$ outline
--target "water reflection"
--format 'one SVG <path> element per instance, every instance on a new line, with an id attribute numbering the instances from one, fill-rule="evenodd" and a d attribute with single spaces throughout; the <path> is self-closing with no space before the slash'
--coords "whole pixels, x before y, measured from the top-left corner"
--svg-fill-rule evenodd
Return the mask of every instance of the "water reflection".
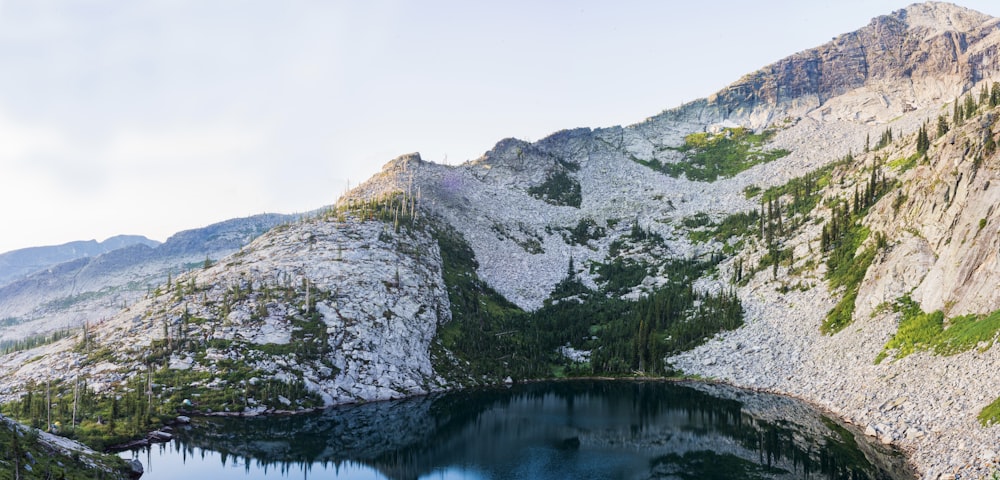
<path id="1" fill-rule="evenodd" d="M 282 475 L 291 478 L 340 478 L 439 479 L 578 478 L 647 479 L 764 478 L 887 479 L 913 478 L 899 455 L 887 451 L 795 400 L 713 385 L 646 382 L 574 381 L 520 385 L 509 388 L 457 392 L 404 400 L 334 408 L 320 413 L 296 416 L 240 419 L 200 419 L 191 427 L 178 430 L 176 442 L 138 454 L 147 466 L 147 479 L 183 477 L 187 479 L 262 478 Z"/>

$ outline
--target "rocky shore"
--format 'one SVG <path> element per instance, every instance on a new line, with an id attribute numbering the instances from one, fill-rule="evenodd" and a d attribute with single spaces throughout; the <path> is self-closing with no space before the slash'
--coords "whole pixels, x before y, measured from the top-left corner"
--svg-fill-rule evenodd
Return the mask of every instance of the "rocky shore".
<path id="1" fill-rule="evenodd" d="M 866 434 L 905 450 L 924 480 L 988 478 L 1000 469 L 1000 426 L 983 427 L 975 416 L 997 396 L 996 378 L 1000 378 L 1000 349 L 974 350 L 946 358 L 922 351 L 897 360 L 874 364 L 875 357 L 895 330 L 897 318 L 892 312 L 861 320 L 834 336 L 821 335 L 819 327 L 826 313 L 834 304 L 822 283 L 808 291 L 777 292 L 769 281 L 756 281 L 739 291 L 746 310 L 746 326 L 720 335 L 704 345 L 669 359 L 681 371 L 735 385 L 797 397 L 830 411 L 863 429 Z"/>

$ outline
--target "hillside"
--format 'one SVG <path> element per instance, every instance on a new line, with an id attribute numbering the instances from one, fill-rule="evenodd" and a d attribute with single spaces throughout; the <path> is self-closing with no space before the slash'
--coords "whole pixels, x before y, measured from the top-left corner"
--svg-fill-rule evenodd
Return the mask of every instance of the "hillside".
<path id="1" fill-rule="evenodd" d="M 21 425 L 0 415 L 0 443 L 6 447 L 0 457 L 0 466 L 5 478 L 35 479 L 48 478 L 58 478 L 77 480 L 104 478 L 116 480 L 134 478 L 143 471 L 141 464 L 126 461 L 115 456 L 97 453 L 89 448 L 72 440 Z"/>
<path id="2" fill-rule="evenodd" d="M 997 121 L 1000 117 L 999 20 L 946 3 L 929 2 L 882 16 L 856 31 L 753 72 L 714 95 L 661 113 L 633 126 L 560 131 L 535 143 L 506 138 L 479 158 L 455 167 L 426 162 L 416 153 L 397 158 L 327 211 L 269 231 L 233 255 L 172 278 L 126 309 L 72 337 L 0 358 L 0 401 L 17 402 L 47 379 L 62 397 L 82 385 L 96 396 L 95 412 L 108 408 L 113 392 L 122 392 L 132 414 L 127 433 L 91 423 L 80 427 L 92 436 L 135 434 L 182 410 L 260 413 L 393 398 L 474 385 L 577 375 L 693 375 L 800 397 L 842 416 L 881 441 L 902 447 L 925 478 L 978 478 L 998 468 L 1000 349 L 993 348 L 1000 326 L 998 191 Z"/>
<path id="3" fill-rule="evenodd" d="M 170 277 L 204 264 L 207 259 L 213 261 L 233 253 L 270 228 L 296 218 L 290 215 L 265 214 L 246 218 L 229 220 L 201 228 L 179 232 L 161 243 L 131 237 L 114 237 L 99 244 L 95 242 L 76 242 L 56 247 L 41 247 L 10 252 L 0 257 L 0 262 L 22 262 L 21 266 L 34 265 L 30 274 L 0 285 L 0 348 L 54 334 L 58 337 L 63 329 L 79 327 L 88 322 L 93 323 L 112 316 L 126 306 L 134 303 Z"/>

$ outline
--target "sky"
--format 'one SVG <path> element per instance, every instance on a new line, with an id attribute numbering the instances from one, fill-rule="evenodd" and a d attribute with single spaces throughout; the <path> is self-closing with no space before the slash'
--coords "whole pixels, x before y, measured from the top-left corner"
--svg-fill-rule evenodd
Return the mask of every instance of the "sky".
<path id="1" fill-rule="evenodd" d="M 478 157 L 508 136 L 534 141 L 560 129 L 634 124 L 662 111 L 707 96 L 748 73 L 791 54 L 819 45 L 913 2 L 904 0 L 774 1 L 507 0 L 502 2 L 419 0 L 312 1 L 202 0 L 186 1 L 0 0 L 0 251 L 137 233 L 161 241 L 174 233 L 228 219 L 267 212 L 296 213 L 332 204 L 350 186 L 358 185 L 398 155 L 419 151 L 424 160 L 455 165 Z M 1000 3 L 993 0 L 959 0 L 958 4 L 1000 17 Z"/>

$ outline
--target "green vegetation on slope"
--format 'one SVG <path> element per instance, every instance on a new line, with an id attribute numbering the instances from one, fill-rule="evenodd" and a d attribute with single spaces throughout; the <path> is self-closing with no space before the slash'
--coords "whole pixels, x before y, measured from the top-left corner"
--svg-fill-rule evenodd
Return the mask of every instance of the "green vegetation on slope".
<path id="1" fill-rule="evenodd" d="M 459 232 L 447 227 L 437 227 L 434 231 L 441 253 L 443 266 L 442 275 L 447 287 L 453 320 L 438 327 L 438 341 L 431 348 L 436 370 L 447 378 L 462 381 L 466 379 L 477 381 L 485 376 L 497 376 L 508 364 L 511 368 L 510 375 L 530 377 L 538 370 L 526 359 L 540 355 L 522 340 L 527 314 L 479 279 L 475 272 L 478 265 L 473 252 Z M 448 351 L 465 362 L 459 366 L 450 361 Z"/>
<path id="2" fill-rule="evenodd" d="M 782 242 L 811 220 L 811 213 L 820 201 L 822 189 L 829 184 L 834 168 L 852 159 L 845 159 L 764 191 L 758 187 L 746 188 L 749 199 L 760 195 L 760 208 L 728 215 L 715 223 L 704 212 L 684 219 L 682 224 L 688 228 L 688 238 L 693 242 L 699 243 L 714 240 L 723 244 L 722 253 L 728 255 L 737 254 L 743 247 L 747 238 L 755 238 L 764 243 L 766 252 L 757 265 L 745 265 L 742 258 L 737 259 L 731 281 L 736 284 L 744 284 L 758 271 L 769 268 L 776 272 L 778 267 L 783 264 L 791 266 L 794 261 L 791 247 L 785 247 Z"/>
<path id="3" fill-rule="evenodd" d="M 820 200 L 822 190 L 830 184 L 833 170 L 838 167 L 853 161 L 851 155 L 799 177 L 794 178 L 782 185 L 769 188 L 763 193 L 762 204 L 772 200 L 790 197 L 791 201 L 787 203 L 785 210 L 790 219 L 796 215 L 803 216 L 810 214 Z"/>
<path id="4" fill-rule="evenodd" d="M 548 203 L 559 206 L 570 206 L 579 208 L 582 202 L 581 187 L 578 181 L 563 170 L 560 170 L 550 174 L 542 184 L 528 188 L 529 194 Z"/>
<path id="5" fill-rule="evenodd" d="M 893 160 L 888 163 L 888 166 L 899 173 L 903 173 L 915 167 L 920 159 L 925 154 L 921 153 L 916 153 L 907 157 L 903 157 Z"/>
<path id="6" fill-rule="evenodd" d="M 704 132 L 688 134 L 685 138 L 685 144 L 676 150 L 685 153 L 685 160 L 678 162 L 665 164 L 656 159 L 648 160 L 633 160 L 656 170 L 676 178 L 683 174 L 691 181 L 713 182 L 719 178 L 729 178 L 755 165 L 770 162 L 788 155 L 790 151 L 782 149 L 766 150 L 762 147 L 774 134 L 774 130 L 766 130 L 760 133 L 755 133 L 743 127 L 727 128 L 717 134 Z"/>
<path id="7" fill-rule="evenodd" d="M 908 295 L 897 300 L 893 307 L 895 311 L 901 314 L 899 326 L 894 336 L 890 339 L 876 358 L 874 363 L 879 363 L 892 354 L 897 360 L 917 351 L 931 351 L 939 355 L 955 355 L 975 348 L 988 349 L 995 343 L 1000 332 L 1000 309 L 988 315 L 965 315 L 946 319 L 943 312 L 939 310 L 931 313 L 923 312 L 918 303 L 912 300 Z"/>
<path id="8" fill-rule="evenodd" d="M 14 352 L 28 350 L 44 345 L 56 342 L 57 341 L 77 334 L 77 331 L 73 329 L 65 329 L 63 330 L 58 330 L 48 333 L 33 335 L 21 339 L 11 340 L 0 340 L 0 356 Z"/>
<path id="9" fill-rule="evenodd" d="M 443 351 L 435 352 L 435 367 L 450 378 L 498 379 L 509 375 L 515 378 L 541 378 L 570 375 L 627 375 L 637 373 L 666 374 L 663 358 L 668 354 L 694 348 L 719 331 L 734 329 L 742 324 L 742 308 L 734 292 L 706 294 L 695 291 L 691 284 L 717 263 L 718 257 L 706 261 L 675 260 L 665 266 L 670 278 L 665 284 L 638 301 L 623 300 L 618 296 L 629 287 L 619 279 L 624 271 L 631 282 L 654 273 L 654 266 L 620 258 L 609 264 L 596 264 L 592 266 L 606 282 L 600 291 L 589 290 L 576 277 L 571 264 L 567 274 L 541 309 L 531 313 L 520 310 L 478 279 L 473 252 L 458 232 L 439 226 L 436 231 L 444 265 L 444 276 L 452 306 L 453 320 L 439 329 L 440 344 L 464 363 L 460 372 Z M 564 357 L 557 350 L 565 346 L 590 353 L 589 362 L 578 363 Z M 654 241 L 658 236 L 642 235 L 641 228 L 638 237 Z"/>
<path id="10" fill-rule="evenodd" d="M 917 303 L 908 296 L 904 296 L 896 301 L 892 309 L 901 315 L 898 330 L 875 358 L 875 364 L 880 363 L 891 355 L 896 359 L 900 359 L 910 354 L 920 351 L 931 351 L 938 355 L 954 355 L 976 348 L 984 351 L 992 347 L 1000 335 L 1000 310 L 984 315 L 965 315 L 946 319 L 942 311 L 924 312 Z M 1000 423 L 1000 397 L 978 413 L 978 418 L 984 426 Z"/>
<path id="11" fill-rule="evenodd" d="M 61 479 L 70 480 L 126 478 L 126 467 L 124 461 L 117 456 L 109 455 L 88 456 L 81 454 L 66 455 L 41 441 L 37 430 L 17 427 L 4 419 L 0 419 L 0 480 L 12 480 L 16 478 L 25 480 L 42 479 Z"/>
<path id="12" fill-rule="evenodd" d="M 1000 398 L 998 398 L 993 402 L 987 406 L 979 413 L 978 418 L 984 426 L 994 425 L 1000 423 Z"/>
<path id="13" fill-rule="evenodd" d="M 163 338 L 155 340 L 139 354 L 144 366 L 137 371 L 123 372 L 125 380 L 97 393 L 86 377 L 71 380 L 27 385 L 21 399 L 4 405 L 5 413 L 21 422 L 39 428 L 56 425 L 59 434 L 79 441 L 99 450 L 143 436 L 182 413 L 220 411 L 240 412 L 253 407 L 295 409 L 322 406 L 322 398 L 306 388 L 301 372 L 293 372 L 292 378 L 279 379 L 271 372 L 261 371 L 253 365 L 265 364 L 277 357 L 287 361 L 320 365 L 336 375 L 337 371 L 327 357 L 330 350 L 325 323 L 315 308 L 316 303 L 330 298 L 331 294 L 310 285 L 296 287 L 246 282 L 231 285 L 220 300 L 208 306 L 214 310 L 213 319 L 223 319 L 236 308 L 254 312 L 250 321 L 258 321 L 268 315 L 267 305 L 279 302 L 297 306 L 297 312 L 288 315 L 292 326 L 290 343 L 284 344 L 255 344 L 250 342 L 213 338 L 212 331 L 224 321 L 193 317 L 186 312 L 168 321 L 162 320 Z M 86 325 L 80 332 L 76 351 L 85 355 L 80 367 L 105 362 L 122 363 L 112 348 L 95 343 Z M 178 283 L 169 285 L 161 294 L 176 298 L 201 292 L 193 283 Z M 171 358 L 186 358 L 195 361 L 189 368 L 169 368 Z"/>
<path id="14" fill-rule="evenodd" d="M 883 235 L 878 235 L 876 245 L 870 245 L 859 252 L 859 248 L 863 245 L 870 235 L 870 230 L 861 223 L 869 208 L 890 188 L 879 167 L 872 168 L 868 183 L 861 189 L 856 188 L 852 202 L 842 199 L 835 199 L 830 207 L 832 211 L 830 221 L 823 226 L 821 237 L 821 250 L 829 253 L 826 276 L 831 289 L 843 288 L 844 292 L 842 298 L 827 315 L 821 326 L 821 331 L 825 334 L 832 334 L 840 331 L 853 322 L 853 315 L 860 285 L 879 248 L 884 248 L 886 240 Z"/>

